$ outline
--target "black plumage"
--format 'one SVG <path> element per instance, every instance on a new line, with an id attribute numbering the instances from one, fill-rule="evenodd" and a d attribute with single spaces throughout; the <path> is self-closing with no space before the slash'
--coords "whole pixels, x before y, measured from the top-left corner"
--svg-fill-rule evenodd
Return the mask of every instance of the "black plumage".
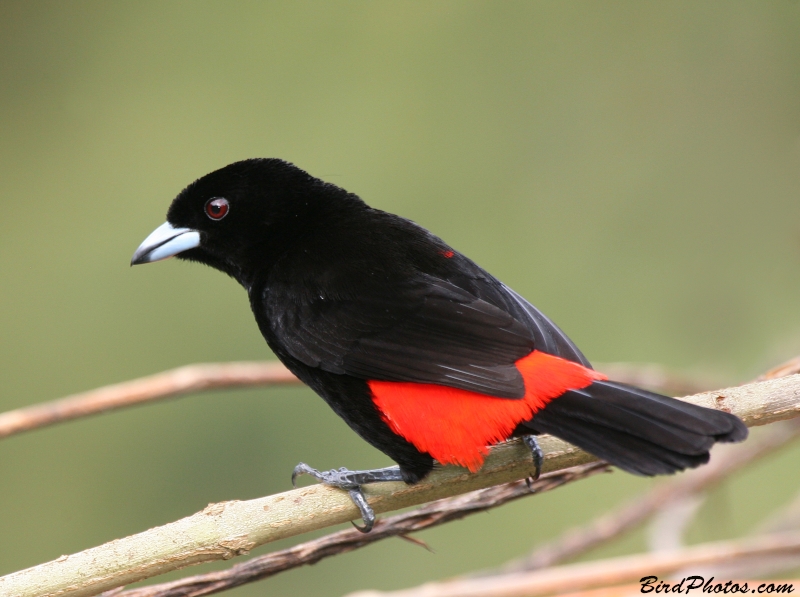
<path id="1" fill-rule="evenodd" d="M 515 362 L 537 350 L 590 368 L 588 361 L 564 333 L 531 304 L 437 237 L 410 221 L 369 207 L 355 195 L 313 177 L 290 164 L 276 159 L 253 159 L 229 165 L 194 182 L 178 195 L 169 209 L 167 229 L 136 253 L 134 263 L 165 258 L 173 243 L 178 257 L 208 264 L 232 276 L 247 289 L 255 318 L 269 346 L 294 374 L 316 391 L 361 437 L 396 460 L 407 482 L 419 480 L 433 468 L 433 457 L 387 425 L 387 416 L 376 408 L 369 381 L 409 382 L 445 386 L 505 400 L 520 400 L 527 386 Z M 747 436 L 747 428 L 733 415 L 703 408 L 613 382 L 597 381 L 586 387 L 566 390 L 530 419 L 519 423 L 514 434 L 552 433 L 632 473 L 648 475 L 668 473 L 705 463 L 714 441 L 738 441 Z M 174 229 L 182 232 L 164 242 Z"/>

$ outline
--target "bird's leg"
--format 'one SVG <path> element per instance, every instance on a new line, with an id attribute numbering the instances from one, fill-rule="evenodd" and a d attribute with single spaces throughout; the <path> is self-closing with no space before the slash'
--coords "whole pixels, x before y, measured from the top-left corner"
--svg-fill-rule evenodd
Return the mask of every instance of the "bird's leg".
<path id="1" fill-rule="evenodd" d="M 304 463 L 300 463 L 294 469 L 292 475 L 292 483 L 294 487 L 297 476 L 305 474 L 311 475 L 324 484 L 346 490 L 357 507 L 365 524 L 361 527 L 353 523 L 356 528 L 363 533 L 367 533 L 373 528 L 376 518 L 374 512 L 367 502 L 361 486 L 367 483 L 394 481 L 404 481 L 400 468 L 396 466 L 379 469 L 354 471 L 344 468 L 322 471 L 312 468 Z"/>
<path id="2" fill-rule="evenodd" d="M 535 468 L 535 472 L 533 476 L 527 478 L 526 482 L 529 488 L 532 489 L 532 484 L 540 477 L 544 456 L 543 452 L 537 441 L 535 435 L 522 435 L 523 442 L 527 445 L 531 452 Z"/>

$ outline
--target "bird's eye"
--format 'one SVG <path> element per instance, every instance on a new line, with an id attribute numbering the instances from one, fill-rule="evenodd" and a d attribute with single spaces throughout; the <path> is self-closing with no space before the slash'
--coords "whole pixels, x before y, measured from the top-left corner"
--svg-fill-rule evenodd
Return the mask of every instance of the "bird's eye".
<path id="1" fill-rule="evenodd" d="M 223 198 L 213 198 L 208 201 L 205 206 L 205 210 L 208 217 L 214 220 L 220 220 L 228 214 L 229 210 L 229 201 Z"/>

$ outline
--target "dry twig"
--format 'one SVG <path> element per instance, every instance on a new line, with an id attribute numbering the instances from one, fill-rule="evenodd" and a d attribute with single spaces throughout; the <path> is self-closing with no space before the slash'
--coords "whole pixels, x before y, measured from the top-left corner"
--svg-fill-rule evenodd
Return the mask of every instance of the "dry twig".
<path id="1" fill-rule="evenodd" d="M 797 356 L 770 370 L 758 377 L 755 381 L 762 381 L 774 379 L 800 373 L 800 356 Z"/>
<path id="2" fill-rule="evenodd" d="M 0 438 L 78 418 L 199 391 L 224 388 L 300 383 L 281 363 L 254 362 L 199 364 L 186 366 L 145 377 L 104 387 L 0 414 Z"/>

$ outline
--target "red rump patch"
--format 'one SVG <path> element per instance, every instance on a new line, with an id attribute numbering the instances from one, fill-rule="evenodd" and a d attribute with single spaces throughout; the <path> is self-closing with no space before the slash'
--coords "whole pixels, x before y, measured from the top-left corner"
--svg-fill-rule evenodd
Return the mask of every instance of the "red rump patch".
<path id="1" fill-rule="evenodd" d="M 439 252 L 441 255 L 448 259 L 452 258 L 454 255 L 454 251 L 450 250 L 444 250 Z"/>
<path id="2" fill-rule="evenodd" d="M 480 468 L 490 446 L 508 438 L 519 423 L 529 420 L 553 399 L 568 390 L 585 388 L 597 380 L 606 380 L 607 376 L 573 362 L 538 351 L 533 352 L 515 362 L 524 379 L 526 392 L 522 399 L 506 399 L 439 385 L 404 382 L 368 381 L 374 400 L 384 420 L 394 432 L 402 436 L 422 452 L 427 452 L 440 463 L 461 465 L 474 472 Z"/>

